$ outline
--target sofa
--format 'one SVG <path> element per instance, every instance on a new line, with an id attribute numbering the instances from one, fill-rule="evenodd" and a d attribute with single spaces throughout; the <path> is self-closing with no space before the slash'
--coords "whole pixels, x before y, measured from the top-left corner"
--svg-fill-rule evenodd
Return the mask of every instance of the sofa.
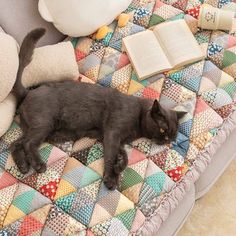
<path id="1" fill-rule="evenodd" d="M 175 235 L 184 223 L 194 206 L 196 200 L 204 196 L 204 194 L 208 192 L 211 187 L 223 173 L 236 154 L 236 148 L 235 144 L 236 136 L 236 120 L 232 119 L 230 126 L 218 140 L 214 141 L 208 149 L 206 157 L 199 168 L 203 171 L 198 178 L 195 183 L 191 183 L 187 188 L 187 190 L 180 199 L 179 202 L 174 209 L 166 209 L 167 214 L 166 218 L 158 229 L 153 225 L 149 235 L 170 236 Z M 43 27 L 47 29 L 47 35 L 40 41 L 38 46 L 54 44 L 63 40 L 67 37 L 66 36 L 57 31 L 52 24 L 45 22 L 40 16 L 37 9 L 37 0 L 0 0 L 0 27 L 6 32 L 14 37 L 20 45 L 23 38 L 31 29 L 38 27 Z M 150 223 L 151 224 L 155 219 L 155 215 Z M 201 154 L 205 155 L 206 153 Z"/>

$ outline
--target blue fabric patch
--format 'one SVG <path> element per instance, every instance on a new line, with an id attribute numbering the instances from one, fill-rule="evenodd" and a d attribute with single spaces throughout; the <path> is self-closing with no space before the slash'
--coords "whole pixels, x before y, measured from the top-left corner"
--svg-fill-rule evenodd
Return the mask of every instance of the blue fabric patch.
<path id="1" fill-rule="evenodd" d="M 184 157 L 186 156 L 189 146 L 189 140 L 186 136 L 179 132 L 177 135 L 176 141 L 172 142 L 172 149 L 176 151 L 181 155 Z"/>

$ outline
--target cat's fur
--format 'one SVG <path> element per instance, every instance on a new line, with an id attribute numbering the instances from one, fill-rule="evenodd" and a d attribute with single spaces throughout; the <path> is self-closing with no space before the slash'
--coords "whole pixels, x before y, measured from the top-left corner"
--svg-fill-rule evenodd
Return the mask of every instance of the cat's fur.
<path id="1" fill-rule="evenodd" d="M 176 137 L 178 125 L 178 119 L 182 117 L 184 113 L 163 109 L 157 100 L 153 101 L 123 94 L 116 90 L 111 88 L 106 88 L 96 85 L 72 81 L 60 82 L 46 83 L 33 90 L 26 90 L 21 83 L 21 79 L 24 68 L 30 63 L 34 48 L 37 41 L 44 33 L 45 29 L 37 29 L 28 33 L 23 42 L 20 51 L 20 63 L 16 83 L 14 87 L 14 91 L 18 99 L 21 103 L 19 110 L 20 118 L 20 125 L 23 131 L 23 135 L 12 145 L 12 154 L 15 162 L 22 173 L 27 173 L 31 165 L 37 172 L 44 172 L 47 168 L 40 158 L 38 151 L 39 145 L 47 139 L 71 139 L 75 140 L 84 137 L 96 138 L 102 141 L 104 146 L 104 159 L 105 163 L 104 178 L 105 185 L 110 189 L 114 189 L 117 185 L 120 173 L 127 165 L 128 159 L 123 149 L 123 145 L 141 137 L 146 137 L 152 139 L 158 144 L 170 143 Z"/>

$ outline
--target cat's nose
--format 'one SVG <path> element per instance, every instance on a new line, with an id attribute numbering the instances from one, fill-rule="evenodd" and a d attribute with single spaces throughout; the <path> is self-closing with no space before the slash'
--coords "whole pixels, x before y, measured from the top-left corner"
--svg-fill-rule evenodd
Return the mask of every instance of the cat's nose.
<path id="1" fill-rule="evenodd" d="M 167 136 L 165 136 L 165 140 L 168 141 L 169 139 L 169 137 Z"/>

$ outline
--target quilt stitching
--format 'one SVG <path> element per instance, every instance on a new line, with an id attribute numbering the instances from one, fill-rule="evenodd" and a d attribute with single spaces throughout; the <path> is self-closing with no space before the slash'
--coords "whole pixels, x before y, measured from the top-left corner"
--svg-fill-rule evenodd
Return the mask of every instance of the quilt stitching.
<path id="1" fill-rule="evenodd" d="M 92 36 L 72 39 L 79 68 L 82 75 L 87 81 L 91 80 L 104 86 L 113 87 L 126 94 L 152 99 L 157 99 L 168 108 L 179 110 L 184 110 L 188 113 L 180 122 L 177 138 L 171 147 L 154 145 L 150 140 L 142 138 L 133 142 L 125 147 L 129 160 L 128 166 L 121 175 L 120 183 L 118 189 L 114 191 L 108 191 L 102 183 L 103 167 L 103 146 L 95 140 L 85 138 L 74 143 L 54 144 L 43 144 L 40 150 L 40 155 L 48 167 L 46 172 L 42 174 L 31 172 L 25 176 L 19 172 L 12 159 L 9 149 L 11 143 L 21 135 L 21 130 L 15 121 L 9 130 L 0 140 L 0 193 L 1 197 L 0 214 L 0 235 L 71 235 L 75 234 L 87 236 L 103 235 L 107 236 L 132 234 L 138 231 L 149 217 L 159 208 L 162 201 L 171 190 L 185 175 L 194 163 L 198 153 L 211 143 L 223 123 L 235 110 L 236 96 L 236 38 L 234 32 L 212 31 L 197 31 L 197 17 L 201 3 L 207 3 L 220 8 L 233 3 L 229 0 L 178 0 L 134 0 L 126 11 L 132 15 L 130 22 L 124 28 L 119 28 L 115 22 L 109 25 L 110 31 L 104 40 L 95 41 Z M 177 19 L 185 19 L 195 37 L 206 54 L 206 60 L 141 81 L 138 80 L 134 70 L 126 54 L 122 52 L 121 43 L 122 38 L 128 35 L 137 33 L 162 22 Z"/>

